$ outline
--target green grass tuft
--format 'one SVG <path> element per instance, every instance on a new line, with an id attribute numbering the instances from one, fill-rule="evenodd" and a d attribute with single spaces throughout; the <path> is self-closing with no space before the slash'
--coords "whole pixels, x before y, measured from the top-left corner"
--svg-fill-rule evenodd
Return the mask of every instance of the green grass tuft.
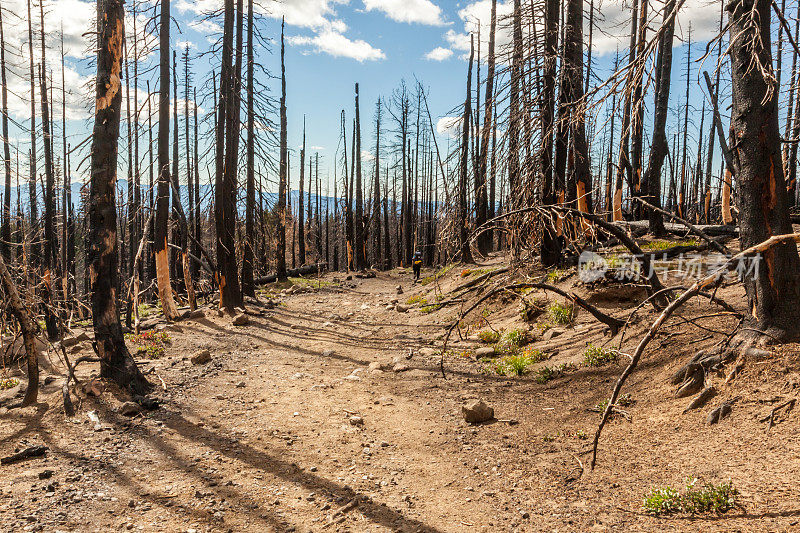
<path id="1" fill-rule="evenodd" d="M 421 285 L 424 286 L 429 284 L 444 276 L 445 275 L 456 266 L 456 263 L 451 263 L 446 265 L 440 269 L 434 274 L 430 276 L 423 277 L 420 281 Z"/>
<path id="2" fill-rule="evenodd" d="M 525 374 L 529 371 L 529 367 L 546 359 L 546 355 L 539 350 L 530 348 L 523 351 L 519 354 L 505 356 L 493 363 L 493 367 L 496 374 L 503 375 L 512 375 L 521 376 Z"/>
<path id="3" fill-rule="evenodd" d="M 718 484 L 704 483 L 698 486 L 698 478 L 692 478 L 688 481 L 686 489 L 683 494 L 670 486 L 652 489 L 643 501 L 643 507 L 646 512 L 655 516 L 667 515 L 682 512 L 694 514 L 709 513 L 722 514 L 735 507 L 738 492 L 729 481 Z"/>
<path id="4" fill-rule="evenodd" d="M 414 305 L 418 304 L 423 305 L 427 305 L 427 299 L 424 295 L 420 294 L 416 295 L 414 295 L 408 298 L 406 303 L 408 304 L 406 305 Z"/>
<path id="5" fill-rule="evenodd" d="M 616 361 L 620 355 L 615 350 L 599 347 L 592 344 L 589 344 L 583 353 L 583 365 L 591 367 L 600 367 Z"/>
<path id="6" fill-rule="evenodd" d="M 17 386 L 19 384 L 19 380 L 15 378 L 6 378 L 4 379 L 0 379 L 0 390 L 7 390 Z"/>
<path id="7" fill-rule="evenodd" d="M 136 353 L 144 356 L 150 359 L 157 359 L 163 356 L 165 353 L 167 345 L 171 344 L 171 337 L 165 332 L 146 331 L 138 335 L 132 334 L 127 334 L 125 338 L 137 347 Z"/>
<path id="8" fill-rule="evenodd" d="M 483 330 L 478 333 L 478 337 L 483 343 L 488 344 L 492 344 L 497 343 L 500 339 L 501 335 L 501 331 L 489 330 Z"/>
<path id="9" fill-rule="evenodd" d="M 553 302 L 548 309 L 548 315 L 552 324 L 561 325 L 571 325 L 574 319 L 574 306 L 571 304 L 564 304 L 557 302 Z"/>
<path id="10" fill-rule="evenodd" d="M 700 242 L 694 239 L 689 239 L 678 241 L 662 240 L 655 240 L 641 245 L 642 250 L 649 251 L 661 251 L 677 246 L 697 246 Z"/>

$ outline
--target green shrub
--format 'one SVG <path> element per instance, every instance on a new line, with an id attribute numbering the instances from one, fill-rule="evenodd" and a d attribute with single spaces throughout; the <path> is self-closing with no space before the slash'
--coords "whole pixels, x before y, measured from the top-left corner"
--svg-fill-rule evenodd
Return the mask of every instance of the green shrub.
<path id="1" fill-rule="evenodd" d="M 523 346 L 529 343 L 531 339 L 527 330 L 521 328 L 517 328 L 505 332 L 500 338 L 495 345 L 496 352 L 501 353 L 514 353 Z"/>
<path id="2" fill-rule="evenodd" d="M 592 344 L 589 344 L 583 353 L 583 365 L 591 367 L 599 367 L 616 361 L 619 356 L 616 351 L 596 346 Z"/>
<path id="3" fill-rule="evenodd" d="M 492 344 L 497 343 L 500 339 L 501 335 L 501 331 L 489 330 L 483 330 L 478 333 L 479 340 L 486 344 Z"/>
<path id="4" fill-rule="evenodd" d="M 546 359 L 548 357 L 537 349 L 530 348 L 523 351 L 519 354 L 505 356 L 497 361 L 493 363 L 495 373 L 502 375 L 512 375 L 521 376 L 525 374 L 529 371 L 529 367 Z"/>
<path id="5" fill-rule="evenodd" d="M 719 514 L 724 513 L 735 507 L 738 493 L 730 481 L 719 484 L 705 483 L 697 487 L 698 479 L 693 477 L 687 484 L 686 491 L 682 494 L 671 487 L 655 488 L 644 498 L 643 507 L 647 513 L 657 516 L 682 512 L 696 514 L 713 512 Z"/>
<path id="6" fill-rule="evenodd" d="M 19 384 L 19 380 L 15 378 L 6 378 L 4 379 L 0 379 L 0 390 L 7 390 L 17 386 Z"/>
<path id="7" fill-rule="evenodd" d="M 546 276 L 547 283 L 557 283 L 569 276 L 570 271 L 566 269 L 555 269 L 548 272 Z"/>
<path id="8" fill-rule="evenodd" d="M 535 378 L 536 383 L 543 384 L 563 375 L 568 372 L 576 369 L 575 365 L 571 363 L 562 363 L 562 364 L 552 367 L 545 366 L 537 370 L 535 374 Z"/>
<path id="9" fill-rule="evenodd" d="M 414 305 L 418 304 L 423 305 L 427 305 L 427 299 L 424 295 L 420 294 L 416 295 L 414 295 L 408 298 L 406 303 L 408 304 L 406 305 Z"/>
<path id="10" fill-rule="evenodd" d="M 550 318 L 550 323 L 558 325 L 571 325 L 574 319 L 574 308 L 572 304 L 562 304 L 558 302 L 553 302 L 548 309 L 548 314 Z"/>
<path id="11" fill-rule="evenodd" d="M 165 332 L 148 331 L 138 334 L 140 335 L 130 334 L 126 335 L 127 340 L 137 347 L 136 354 L 141 354 L 149 359 L 157 359 L 161 357 L 165 354 L 166 346 L 171 343 L 171 337 Z"/>

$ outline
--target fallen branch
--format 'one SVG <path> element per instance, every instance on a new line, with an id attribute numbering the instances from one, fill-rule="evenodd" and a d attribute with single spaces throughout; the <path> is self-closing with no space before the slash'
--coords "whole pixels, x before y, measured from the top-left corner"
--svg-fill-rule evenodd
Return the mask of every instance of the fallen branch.
<path id="1" fill-rule="evenodd" d="M 654 337 L 657 331 L 674 312 L 692 297 L 706 289 L 715 287 L 721 284 L 725 278 L 725 273 L 729 270 L 741 259 L 769 249 L 778 244 L 789 242 L 800 242 L 800 233 L 774 236 L 731 257 L 717 270 L 696 282 L 663 310 L 661 314 L 651 326 L 642 340 L 638 344 L 629 364 L 620 376 L 615 386 L 595 435 L 593 445 L 591 468 L 595 468 L 598 443 L 603 428 L 611 414 L 612 408 L 624 383 L 636 367 L 642 355 L 645 348 Z"/>
<path id="2" fill-rule="evenodd" d="M 28 458 L 44 456 L 49 447 L 42 445 L 38 445 L 29 447 L 19 452 L 0 459 L 0 464 L 5 465 L 12 464 Z"/>
<path id="3" fill-rule="evenodd" d="M 444 365 L 444 356 L 451 333 L 458 325 L 464 317 L 486 300 L 501 292 L 531 288 L 554 292 L 563 296 L 571 300 L 586 310 L 601 322 L 607 325 L 612 330 L 612 337 L 626 323 L 621 320 L 604 313 L 581 298 L 573 293 L 569 293 L 555 286 L 543 283 L 518 283 L 495 288 L 484 295 L 464 311 L 461 312 L 459 316 L 449 327 L 443 343 L 442 352 L 440 363 L 440 371 L 445 378 Z"/>
<path id="4" fill-rule="evenodd" d="M 550 206 L 541 206 L 545 209 L 550 209 L 567 213 L 583 218 L 598 226 L 606 232 L 617 238 L 621 244 L 628 248 L 635 257 L 641 264 L 647 280 L 649 284 L 648 294 L 657 293 L 665 289 L 650 261 L 650 255 L 645 253 L 631 237 L 623 230 L 617 226 L 608 222 L 601 217 L 597 215 L 580 211 L 576 209 L 552 205 Z M 652 303 L 657 310 L 663 309 L 667 301 L 666 295 L 661 295 L 652 299 Z"/>
<path id="5" fill-rule="evenodd" d="M 299 268 L 288 270 L 285 275 L 293 277 L 314 274 L 316 274 L 323 270 L 327 265 L 326 263 L 317 263 L 315 264 L 307 265 Z M 273 283 L 277 281 L 277 274 L 271 274 L 266 276 L 261 277 L 254 280 L 254 285 L 264 285 L 269 283 Z"/>
<path id="6" fill-rule="evenodd" d="M 793 398 L 779 405 L 772 409 L 770 414 L 759 422 L 764 422 L 768 421 L 767 433 L 773 426 L 774 424 L 774 417 L 777 411 L 785 407 L 787 408 L 787 415 L 794 407 L 796 402 L 796 398 Z"/>
<path id="7" fill-rule="evenodd" d="M 688 221 L 678 216 L 651 204 L 642 198 L 637 196 L 633 196 L 632 199 L 639 202 L 649 209 L 654 210 L 682 224 L 688 228 L 690 232 L 708 242 L 709 246 L 714 248 L 721 253 L 729 256 L 731 253 L 725 246 L 712 238 L 699 228 Z"/>

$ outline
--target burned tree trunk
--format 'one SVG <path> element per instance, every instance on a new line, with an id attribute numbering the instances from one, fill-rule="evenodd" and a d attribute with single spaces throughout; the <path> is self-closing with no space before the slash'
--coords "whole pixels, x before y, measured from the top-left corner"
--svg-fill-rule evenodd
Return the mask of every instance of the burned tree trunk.
<path id="1" fill-rule="evenodd" d="M 234 55 L 233 47 L 234 21 L 235 10 L 233 0 L 224 0 L 223 53 L 220 80 L 220 91 L 217 133 L 217 158 L 215 188 L 215 218 L 217 238 L 216 246 L 218 273 L 217 280 L 220 291 L 219 307 L 232 313 L 235 307 L 241 306 L 242 302 L 235 251 L 236 194 L 236 178 L 235 171 L 236 155 L 232 154 L 235 144 L 234 138 L 238 136 L 237 121 L 234 115 L 238 113 L 237 101 L 235 94 L 237 84 L 232 59 Z"/>
<path id="2" fill-rule="evenodd" d="M 473 263 L 468 237 L 468 215 L 467 194 L 469 138 L 471 115 L 471 93 L 472 67 L 474 59 L 474 36 L 471 40 L 471 49 L 467 77 L 467 88 L 461 125 L 461 153 L 459 167 L 459 183 L 458 218 L 457 218 L 459 246 L 462 263 Z"/>
<path id="3" fill-rule="evenodd" d="M 668 0 L 665 6 L 662 26 L 663 32 L 660 38 L 656 70 L 656 85 L 655 90 L 656 100 L 652 141 L 647 169 L 642 181 L 642 191 L 647 194 L 647 201 L 657 207 L 661 207 L 661 172 L 663 163 L 668 151 L 666 132 L 666 125 L 669 109 L 669 98 L 671 78 L 672 50 L 675 22 L 675 0 Z M 649 231 L 656 236 L 664 233 L 664 228 L 662 214 L 654 209 L 649 211 Z"/>
<path id="4" fill-rule="evenodd" d="M 770 0 L 735 0 L 728 5 L 732 88 L 731 135 L 736 141 L 733 147 L 734 172 L 740 192 L 740 236 L 743 249 L 765 241 L 769 236 L 792 233 L 788 212 L 788 203 L 781 157 L 781 144 L 778 122 L 778 94 L 773 80 L 770 25 L 771 9 Z M 751 328 L 743 329 L 739 340 L 745 343 L 768 343 L 797 337 L 800 332 L 800 263 L 795 243 L 776 245 L 764 254 L 743 277 L 749 303 Z"/>
<path id="5" fill-rule="evenodd" d="M 540 161 L 542 204 L 551 205 L 556 202 L 555 190 L 553 180 L 553 137 L 557 59 L 557 50 L 559 18 L 558 0 L 548 0 L 545 4 L 544 33 L 544 66 L 542 80 L 541 106 L 540 110 L 542 133 L 542 142 L 539 157 Z M 555 229 L 548 225 L 544 229 L 540 253 L 542 264 L 546 267 L 554 266 L 559 260 L 561 248 Z"/>
<path id="6" fill-rule="evenodd" d="M 246 154 L 246 194 L 245 217 L 245 236 L 243 244 L 242 271 L 241 269 L 242 292 L 246 296 L 255 297 L 255 287 L 253 281 L 253 264 L 254 260 L 253 243 L 255 235 L 254 219 L 255 199 L 255 137 L 254 93 L 253 10 L 253 0 L 248 0 L 247 45 L 247 135 Z"/>
<path id="7" fill-rule="evenodd" d="M 360 116 L 359 103 L 359 87 L 357 82 L 355 85 L 355 110 L 356 132 L 354 141 L 355 157 L 355 216 L 354 241 L 355 245 L 354 254 L 354 269 L 360 271 L 366 267 L 364 233 L 363 206 L 362 173 L 361 154 Z M 319 217 L 319 208 L 317 216 Z"/>
<path id="8" fill-rule="evenodd" d="M 281 32 L 281 76 L 280 125 L 280 147 L 279 180 L 276 219 L 277 245 L 276 272 L 279 280 L 286 280 L 286 263 L 285 259 L 286 245 L 286 230 L 285 226 L 286 216 L 286 186 L 288 161 L 287 134 L 286 84 L 285 64 L 284 25 L 282 21 Z"/>
<path id="9" fill-rule="evenodd" d="M 38 209 L 36 189 L 37 164 L 36 133 L 35 76 L 34 65 L 32 19 L 31 10 L 31 0 L 27 0 L 28 27 L 29 74 L 30 84 L 30 99 L 31 121 L 30 132 L 31 136 L 30 159 L 29 190 L 30 225 L 31 241 L 30 249 L 31 265 L 33 268 L 37 268 L 39 264 L 39 238 L 37 234 L 38 228 Z"/>
<path id="10" fill-rule="evenodd" d="M 96 103 L 91 155 L 91 175 L 88 214 L 90 229 L 87 254 L 96 349 L 100 357 L 101 376 L 111 379 L 125 389 L 135 393 L 142 393 L 150 386 L 137 367 L 125 344 L 117 306 L 118 268 L 117 220 L 115 200 L 116 194 L 118 143 L 121 108 L 121 87 L 122 49 L 124 38 L 124 14 L 122 0 L 105 0 L 101 3 L 102 12 L 98 13 L 99 32 L 99 44 L 97 62 Z M 169 24 L 168 7 L 166 7 L 166 20 Z M 162 5 L 168 6 L 168 0 L 162 0 Z"/>
<path id="11" fill-rule="evenodd" d="M 373 209 L 374 257 L 374 261 L 382 270 L 388 261 L 384 261 L 381 245 L 381 228 L 380 219 L 381 221 L 380 183 L 379 179 L 380 175 L 380 127 L 382 110 L 381 107 L 381 100 L 378 98 L 376 114 L 376 139 L 375 162 L 375 170 L 373 190 Z M 386 245 L 388 250 L 388 241 Z"/>
<path id="12" fill-rule="evenodd" d="M 164 315 L 168 320 L 176 320 L 179 315 L 174 301 L 170 279 L 167 239 L 167 232 L 169 219 L 170 185 L 169 135 L 170 131 L 170 47 L 169 43 L 170 27 L 170 0 L 162 0 L 161 7 L 159 36 L 160 60 L 158 133 L 157 143 L 158 177 L 156 205 L 156 216 L 154 228 L 154 251 L 158 291 Z"/>
<path id="13" fill-rule="evenodd" d="M 44 140 L 45 170 L 45 213 L 44 250 L 45 254 L 44 263 L 44 280 L 42 297 L 45 302 L 45 320 L 48 337 L 52 340 L 58 338 L 59 330 L 56 317 L 53 311 L 53 281 L 58 278 L 58 245 L 56 233 L 55 192 L 55 181 L 52 148 L 52 125 L 50 116 L 49 93 L 47 87 L 45 48 L 44 15 L 43 2 L 40 2 L 40 20 L 42 28 L 41 43 L 41 62 L 39 70 L 40 81 L 42 113 L 42 124 Z"/>
<path id="14" fill-rule="evenodd" d="M 3 202 L 2 222 L 0 228 L 0 252 L 5 260 L 10 262 L 11 252 L 10 254 L 11 231 L 10 225 L 11 191 L 11 167 L 9 138 L 7 92 L 6 66 L 5 59 L 5 41 L 3 28 L 2 9 L 0 9 L 0 83 L 2 84 L 1 93 L 0 113 L 2 113 L 3 161 L 5 176 Z"/>
<path id="15" fill-rule="evenodd" d="M 300 172 L 298 202 L 298 247 L 299 263 L 302 267 L 306 262 L 306 248 L 305 237 L 303 197 L 304 191 L 306 143 L 306 131 L 305 118 L 304 116 L 303 127 L 303 143 L 300 154 Z M 346 158 L 346 149 L 345 156 Z M 346 183 L 346 175 L 345 180 Z"/>

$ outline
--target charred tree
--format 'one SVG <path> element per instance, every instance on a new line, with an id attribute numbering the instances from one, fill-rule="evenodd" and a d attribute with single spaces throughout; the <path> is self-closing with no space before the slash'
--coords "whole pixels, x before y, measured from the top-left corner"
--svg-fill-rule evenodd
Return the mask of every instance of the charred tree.
<path id="1" fill-rule="evenodd" d="M 355 215 L 354 242 L 355 246 L 354 253 L 355 257 L 354 262 L 354 268 L 358 271 L 363 270 L 366 266 L 364 234 L 364 218 L 362 180 L 361 135 L 360 124 L 359 93 L 359 87 L 357 82 L 355 85 L 355 115 L 356 133 L 354 141 L 355 157 Z"/>
<path id="2" fill-rule="evenodd" d="M 737 141 L 732 147 L 735 178 L 739 189 L 741 245 L 743 249 L 760 243 L 773 235 L 792 233 L 781 155 L 781 142 L 778 123 L 778 92 L 774 84 L 770 32 L 771 9 L 770 0 L 735 0 L 728 4 L 732 90 L 731 137 Z M 750 310 L 749 327 L 741 329 L 737 339 L 745 344 L 778 342 L 797 337 L 800 331 L 800 262 L 795 242 L 776 246 L 764 254 L 743 277 Z"/>
<path id="3" fill-rule="evenodd" d="M 173 297 L 170 276 L 167 239 L 167 232 L 169 224 L 170 182 L 171 183 L 169 150 L 170 138 L 170 49 L 169 43 L 170 27 L 170 0 L 162 0 L 161 5 L 159 37 L 160 59 L 159 99 L 157 148 L 158 178 L 154 232 L 154 247 L 156 275 L 159 295 L 164 315 L 168 320 L 176 320 L 179 316 Z"/>
<path id="4" fill-rule="evenodd" d="M 468 216 L 467 193 L 469 146 L 469 138 L 471 115 L 471 95 L 472 67 L 474 59 L 474 37 L 471 35 L 471 49 L 467 77 L 467 89 L 461 125 L 461 153 L 459 167 L 459 184 L 458 217 L 457 221 L 458 229 L 458 243 L 462 263 L 473 263 L 468 237 Z"/>
<path id="5" fill-rule="evenodd" d="M 125 344 L 117 306 L 118 269 L 117 218 L 115 201 L 116 195 L 118 144 L 122 97 L 121 84 L 124 26 L 123 2 L 119 0 L 104 0 L 99 4 L 103 11 L 98 13 L 99 39 L 97 63 L 96 102 L 91 154 L 91 175 L 88 211 L 89 229 L 87 258 L 91 293 L 92 313 L 96 349 L 100 357 L 101 376 L 111 380 L 130 392 L 141 394 L 149 388 L 149 384 L 139 370 Z M 162 0 L 162 15 L 169 24 L 168 0 Z"/>
<path id="6" fill-rule="evenodd" d="M 280 131 L 280 153 L 279 182 L 276 219 L 277 245 L 277 263 L 276 272 L 279 280 L 286 280 L 286 264 L 285 260 L 286 244 L 286 230 L 285 226 L 286 216 L 286 185 L 288 160 L 287 131 L 286 87 L 285 64 L 284 29 L 284 24 L 282 21 L 281 32 L 281 85 L 280 118 L 281 122 Z"/>
<path id="7" fill-rule="evenodd" d="M 658 55 L 655 70 L 656 74 L 654 122 L 651 147 L 647 169 L 642 181 L 642 190 L 647 195 L 646 200 L 651 204 L 657 207 L 661 207 L 661 173 L 664 160 L 668 152 L 668 147 L 666 133 L 666 122 L 668 117 L 672 59 L 672 47 L 675 24 L 675 0 L 668 0 L 664 8 L 662 31 L 658 45 Z M 652 234 L 660 236 L 665 232 L 662 215 L 659 211 L 652 209 L 648 213 L 649 230 Z"/>
<path id="8" fill-rule="evenodd" d="M 254 217 L 255 201 L 255 128 L 254 101 L 254 79 L 253 0 L 248 0 L 247 33 L 247 132 L 246 157 L 246 194 L 245 217 L 245 236 L 243 244 L 242 271 L 241 270 L 242 291 L 245 296 L 255 297 L 255 290 L 253 268 L 254 257 L 253 244 L 255 237 Z M 285 100 L 281 99 L 281 140 L 283 140 L 283 134 L 285 126 L 283 122 Z"/>

